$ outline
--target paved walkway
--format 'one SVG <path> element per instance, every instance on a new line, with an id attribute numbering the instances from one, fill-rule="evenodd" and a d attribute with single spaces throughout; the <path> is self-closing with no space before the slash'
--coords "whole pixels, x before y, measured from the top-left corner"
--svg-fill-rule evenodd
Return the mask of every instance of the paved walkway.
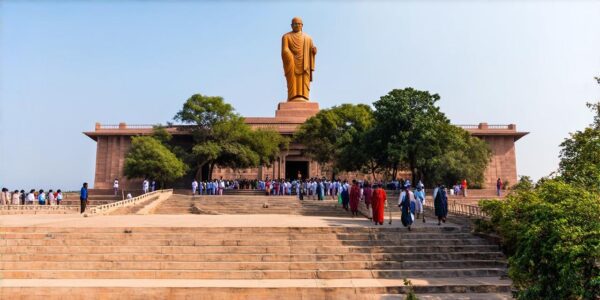
<path id="1" fill-rule="evenodd" d="M 378 228 L 403 227 L 399 219 L 394 218 L 392 224 L 388 224 L 389 220 L 387 214 L 384 226 L 376 226 L 370 221 L 362 217 L 334 217 L 312 216 L 286 215 L 269 214 L 263 215 L 124 215 L 84 217 L 78 214 L 68 215 L 0 215 L 0 227 L 331 227 L 367 227 Z M 427 224 L 418 221 L 413 224 L 413 228 L 426 227 L 438 227 L 432 218 Z M 444 226 L 459 226 L 448 221 Z"/>

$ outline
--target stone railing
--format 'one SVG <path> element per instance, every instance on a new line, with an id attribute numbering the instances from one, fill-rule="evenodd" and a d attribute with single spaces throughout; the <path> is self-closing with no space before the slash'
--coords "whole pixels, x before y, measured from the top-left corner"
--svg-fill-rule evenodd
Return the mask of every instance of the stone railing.
<path id="1" fill-rule="evenodd" d="M 494 124 L 480 123 L 476 125 L 474 124 L 455 124 L 455 126 L 465 129 L 478 129 L 487 130 L 491 129 L 498 130 L 511 130 L 515 131 L 516 129 L 516 125 L 514 124 Z"/>
<path id="2" fill-rule="evenodd" d="M 146 124 L 128 124 L 121 122 L 123 123 L 115 124 L 104 124 L 96 123 L 95 125 L 95 129 L 96 131 L 100 130 L 104 130 L 125 129 L 151 129 L 156 125 Z"/>
<path id="3" fill-rule="evenodd" d="M 448 213 L 470 217 L 482 219 L 488 218 L 487 214 L 483 212 L 479 206 L 463 204 L 455 203 L 448 203 Z M 434 205 L 433 201 L 426 201 L 424 207 L 434 210 Z"/>
<path id="4" fill-rule="evenodd" d="M 145 201 L 150 200 L 150 198 L 159 198 L 162 193 L 168 193 L 172 194 L 173 190 L 171 189 L 167 189 L 165 190 L 159 190 L 152 192 L 147 193 L 133 198 L 102 205 L 94 206 L 87 210 L 87 215 L 94 215 L 105 214 L 122 207 L 131 206 L 137 203 Z"/>
<path id="5" fill-rule="evenodd" d="M 0 205 L 0 214 L 3 214 L 3 212 L 10 213 L 16 213 L 29 214 L 27 213 L 35 214 L 39 212 L 50 213 L 75 213 L 79 212 L 80 206 L 56 205 L 39 205 L 33 204 L 35 205 Z"/>

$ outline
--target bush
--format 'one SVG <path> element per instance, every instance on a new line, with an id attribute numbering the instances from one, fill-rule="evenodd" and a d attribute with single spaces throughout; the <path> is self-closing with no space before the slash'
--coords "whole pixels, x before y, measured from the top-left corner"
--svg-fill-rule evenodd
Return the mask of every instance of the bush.
<path id="1" fill-rule="evenodd" d="M 600 295 L 600 206 L 599 195 L 577 186 L 568 184 L 556 179 L 550 179 L 539 183 L 533 188 L 517 189 L 503 201 L 493 200 L 485 200 L 480 203 L 484 212 L 490 215 L 491 219 L 487 221 L 480 221 L 477 225 L 478 230 L 497 233 L 501 237 L 504 250 L 509 257 L 509 275 L 518 291 L 518 299 L 597 299 Z"/>

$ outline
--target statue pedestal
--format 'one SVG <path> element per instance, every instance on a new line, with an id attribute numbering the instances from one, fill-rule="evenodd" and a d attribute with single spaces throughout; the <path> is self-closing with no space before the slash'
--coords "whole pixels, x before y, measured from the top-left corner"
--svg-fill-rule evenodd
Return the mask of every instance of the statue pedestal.
<path id="1" fill-rule="evenodd" d="M 300 118 L 307 119 L 315 115 L 319 112 L 319 107 L 318 103 L 314 102 L 300 102 L 295 101 L 293 102 L 280 102 L 276 111 L 275 117 L 279 119 L 280 118 L 291 118 L 298 119 Z"/>

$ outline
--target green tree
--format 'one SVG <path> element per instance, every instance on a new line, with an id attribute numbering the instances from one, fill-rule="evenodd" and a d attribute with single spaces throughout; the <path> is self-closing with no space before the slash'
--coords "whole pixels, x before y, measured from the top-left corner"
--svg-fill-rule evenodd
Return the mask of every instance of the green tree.
<path id="1" fill-rule="evenodd" d="M 450 124 L 449 120 L 436 104 L 440 99 L 439 95 L 410 88 L 393 90 L 374 103 L 375 110 L 374 114 L 375 126 L 372 139 L 379 145 L 380 153 L 376 158 L 380 165 L 390 170 L 392 177 L 396 177 L 397 171 L 406 168 L 411 171 L 414 180 L 421 179 L 428 185 L 438 182 L 454 183 L 461 178 L 467 178 L 475 184 L 480 183 L 483 179 L 483 173 L 489 161 L 491 152 L 485 142 L 470 136 L 468 132 Z"/>
<path id="2" fill-rule="evenodd" d="M 182 110 L 175 115 L 174 119 L 190 126 L 182 130 L 192 130 L 194 143 L 186 155 L 188 161 L 195 166 L 196 178 L 202 179 L 202 168 L 208 164 L 210 178 L 216 165 L 235 169 L 255 167 L 265 164 L 269 165 L 279 153 L 282 146 L 286 145 L 286 139 L 271 129 L 253 130 L 245 123 L 243 118 L 235 113 L 232 106 L 224 102 L 222 97 L 213 97 L 195 94 L 184 103 Z"/>
<path id="3" fill-rule="evenodd" d="M 361 166 L 360 159 L 362 158 L 357 155 L 360 144 L 360 140 L 365 133 L 371 128 L 373 122 L 372 111 L 368 105 L 360 104 L 356 105 L 350 104 L 344 104 L 339 106 L 335 106 L 329 109 L 322 110 L 316 115 L 310 118 L 299 128 L 294 137 L 295 141 L 303 144 L 306 148 L 307 155 L 320 164 L 322 168 L 329 164 L 332 168 L 332 177 L 339 171 L 351 171 L 358 170 Z"/>
<path id="4" fill-rule="evenodd" d="M 162 188 L 166 184 L 184 176 L 187 169 L 186 165 L 179 159 L 166 147 L 158 140 L 152 137 L 146 136 L 141 136 L 137 137 L 133 137 L 131 147 L 125 159 L 124 173 L 129 178 L 150 178 L 156 180 Z"/>
<path id="5" fill-rule="evenodd" d="M 462 179 L 467 178 L 474 184 L 481 185 L 484 179 L 484 171 L 488 164 L 491 155 L 491 151 L 485 141 L 472 136 L 466 131 L 461 128 L 448 124 L 443 124 L 437 133 L 439 137 L 441 152 L 431 153 L 433 156 L 429 158 L 420 154 L 420 159 L 417 164 L 426 180 L 425 183 L 429 185 L 440 183 L 452 184 L 458 182 Z"/>
<path id="6" fill-rule="evenodd" d="M 595 113 L 593 123 L 582 131 L 578 131 L 571 133 L 569 138 L 565 139 L 561 144 L 559 171 L 560 175 L 568 182 L 573 182 L 593 189 L 600 190 L 600 102 L 586 104 L 591 109 Z M 600 77 L 596 79 L 600 85 Z"/>
<path id="7" fill-rule="evenodd" d="M 479 221 L 478 230 L 493 230 L 501 236 L 504 249 L 509 256 L 509 275 L 518 291 L 518 299 L 598 299 L 600 294 L 600 206 L 599 195 L 580 186 L 569 184 L 559 179 L 549 179 L 537 183 L 536 188 L 515 190 L 503 200 L 485 200 L 479 203 L 485 213 L 492 217 L 487 221 Z"/>

